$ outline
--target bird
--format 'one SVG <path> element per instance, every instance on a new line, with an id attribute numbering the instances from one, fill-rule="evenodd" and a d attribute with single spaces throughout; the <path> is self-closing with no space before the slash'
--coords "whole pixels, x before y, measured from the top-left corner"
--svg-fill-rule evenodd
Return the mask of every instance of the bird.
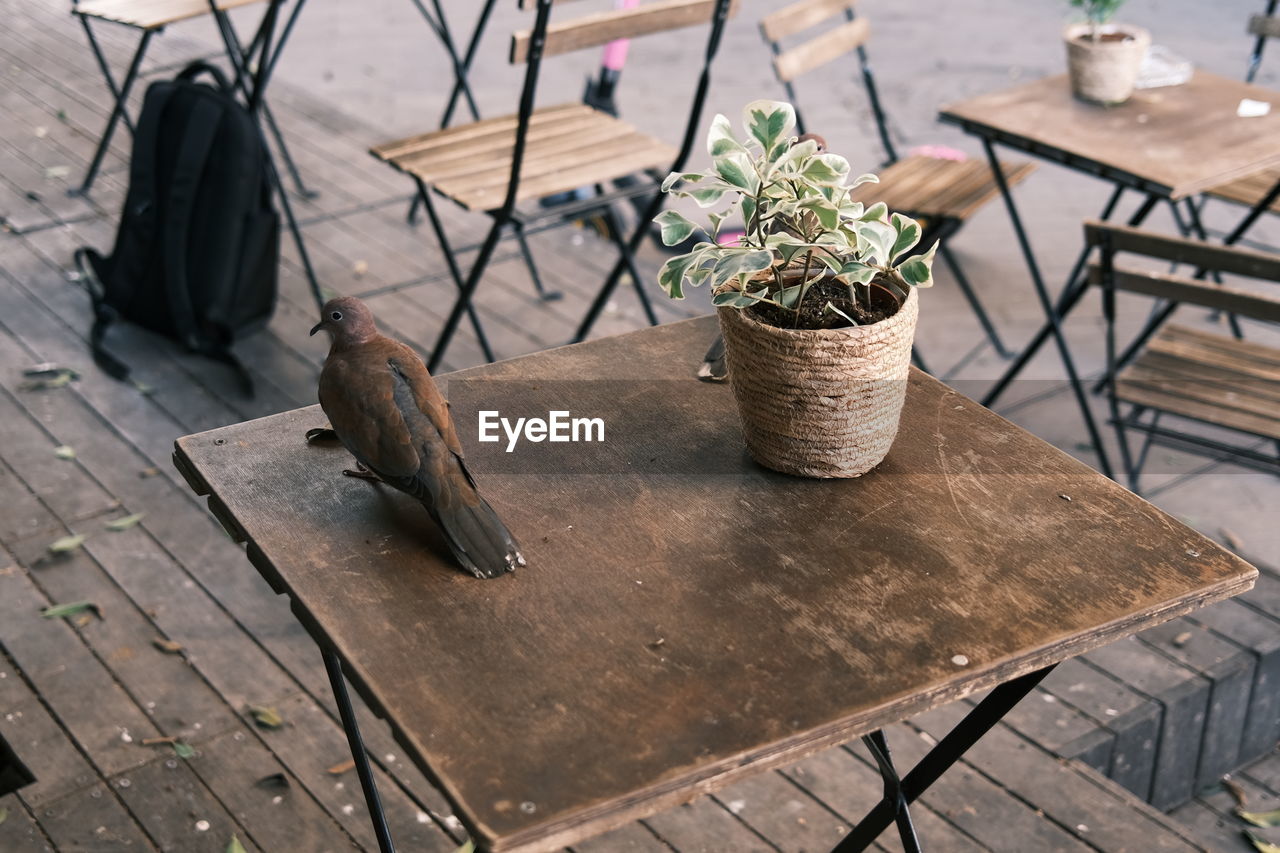
<path id="1" fill-rule="evenodd" d="M 725 353 L 725 346 L 722 334 L 717 333 L 717 336 L 704 356 L 696 374 L 699 379 L 710 382 L 722 382 L 727 378 L 728 370 Z M 807 141 L 815 141 L 819 153 L 827 151 L 827 141 L 820 135 L 812 133 L 805 133 L 796 138 L 795 145 Z"/>
<path id="2" fill-rule="evenodd" d="M 318 400 L 337 438 L 356 460 L 359 468 L 343 474 L 383 482 L 419 500 L 440 530 L 457 563 L 478 578 L 496 578 L 527 563 L 510 531 L 480 494 L 468 468 L 447 403 L 420 356 L 407 345 L 379 333 L 371 310 L 357 297 L 337 297 L 323 305 L 321 320 L 310 331 L 311 336 L 323 330 L 331 335 L 331 346 L 319 377 Z"/>

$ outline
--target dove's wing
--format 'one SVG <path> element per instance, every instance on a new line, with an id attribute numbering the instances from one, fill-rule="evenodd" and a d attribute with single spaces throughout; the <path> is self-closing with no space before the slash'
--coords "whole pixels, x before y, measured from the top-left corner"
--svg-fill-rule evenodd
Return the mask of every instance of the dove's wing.
<path id="1" fill-rule="evenodd" d="M 414 438 L 396 401 L 396 377 L 385 355 L 358 349 L 333 355 L 327 360 L 319 381 L 319 398 L 322 408 L 343 444 L 358 461 L 388 480 L 412 477 L 418 473 L 421 464 Z"/>

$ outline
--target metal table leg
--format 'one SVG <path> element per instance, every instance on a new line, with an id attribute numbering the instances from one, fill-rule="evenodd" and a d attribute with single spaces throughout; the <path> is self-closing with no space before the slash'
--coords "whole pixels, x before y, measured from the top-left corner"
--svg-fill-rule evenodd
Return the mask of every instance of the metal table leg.
<path id="1" fill-rule="evenodd" d="M 876 760 L 885 783 L 885 798 L 835 847 L 831 853 L 850 853 L 867 849 L 891 823 L 897 822 L 904 847 L 908 850 L 919 850 L 918 840 L 913 847 L 909 845 L 908 836 L 914 841 L 914 829 L 911 824 L 908 807 L 916 800 L 1053 670 L 1056 664 L 1012 680 L 995 688 L 920 760 L 905 777 L 899 778 L 894 768 L 882 732 L 875 732 L 863 739 Z"/>
<path id="2" fill-rule="evenodd" d="M 1113 479 L 1113 471 L 1097 425 L 1089 407 L 1086 390 L 1079 378 L 1074 362 L 1061 327 L 1060 317 L 1049 295 L 1006 179 L 990 139 L 984 138 L 983 144 L 992 172 L 1002 196 L 1042 308 L 1048 321 L 1049 330 L 1054 339 L 1091 441 L 1097 452 L 1101 473 Z"/>
<path id="3" fill-rule="evenodd" d="M 85 18 L 81 15 L 81 20 L 89 37 L 91 46 L 106 77 L 109 88 L 115 96 L 115 103 L 86 174 L 80 186 L 68 191 L 69 195 L 87 196 L 101 166 L 118 122 L 123 118 L 132 132 L 132 123 L 127 114 L 127 100 L 138 75 L 146 51 L 155 30 L 144 31 L 124 78 L 118 89 L 109 71 L 104 58 Z"/>
<path id="4" fill-rule="evenodd" d="M 340 659 L 334 652 L 328 649 L 322 649 L 323 659 L 351 750 L 352 755 L 374 828 L 378 842 L 380 853 L 394 853 L 394 847 L 369 760 L 359 729 L 354 710 L 347 688 Z"/>

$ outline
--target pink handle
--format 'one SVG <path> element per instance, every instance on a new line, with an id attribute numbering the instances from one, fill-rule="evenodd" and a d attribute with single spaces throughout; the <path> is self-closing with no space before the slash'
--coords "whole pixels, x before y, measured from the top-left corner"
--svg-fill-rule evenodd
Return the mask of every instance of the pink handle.
<path id="1" fill-rule="evenodd" d="M 612 71 L 621 71 L 625 65 L 630 39 L 619 39 L 608 43 L 605 47 L 603 53 L 602 63 L 605 68 Z M 628 9 L 638 7 L 640 0 L 617 0 L 616 9 Z"/>

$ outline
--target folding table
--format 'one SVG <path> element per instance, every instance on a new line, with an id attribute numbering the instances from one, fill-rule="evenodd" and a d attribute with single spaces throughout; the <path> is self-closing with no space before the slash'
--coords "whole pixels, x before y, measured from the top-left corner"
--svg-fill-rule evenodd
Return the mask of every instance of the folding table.
<path id="1" fill-rule="evenodd" d="M 1073 98 L 1066 75 L 1054 76 L 943 107 L 939 119 L 980 138 L 995 175 L 1047 322 L 981 401 L 991 406 L 1051 336 L 1055 341 L 1103 472 L 1111 477 L 1112 469 L 1060 324 L 1088 288 L 1079 276 L 1089 251 L 1082 251 L 1055 304 L 1048 290 L 995 151 L 998 143 L 1112 182 L 1115 187 L 1099 218 L 1108 220 L 1126 188 L 1147 196 L 1128 222 L 1139 225 L 1159 201 L 1166 201 L 1180 221 L 1176 203 L 1211 188 L 1280 164 L 1280 93 L 1198 70 L 1184 85 L 1137 91 L 1125 104 L 1105 108 Z M 1249 212 L 1224 242 L 1233 244 L 1280 195 L 1280 181 Z M 1236 111 L 1243 98 L 1271 102 L 1277 107 L 1264 117 L 1241 118 Z M 1204 235 L 1195 206 L 1188 204 L 1186 230 L 1203 239 Z M 1148 334 L 1164 319 L 1157 314 Z"/>
<path id="2" fill-rule="evenodd" d="M 478 581 L 454 567 L 421 506 L 399 492 L 341 475 L 351 458 L 341 448 L 308 446 L 303 433 L 325 422 L 317 406 L 181 438 L 174 463 L 276 591 L 290 597 L 293 610 L 322 649 L 382 850 L 393 850 L 348 694 L 346 680 L 389 725 L 407 755 L 446 796 L 482 851 L 551 851 L 715 790 L 739 778 L 862 736 L 879 764 L 887 796 L 836 849 L 859 851 L 895 821 L 907 850 L 918 849 L 908 806 L 1058 662 L 1250 588 L 1257 570 L 1093 470 L 919 371 L 912 371 L 900 433 L 885 463 L 860 479 L 820 481 L 776 475 L 746 457 L 730 388 L 691 376 L 716 322 L 709 316 L 479 367 L 444 377 L 452 411 L 480 488 L 520 541 L 529 565 L 497 580 Z M 604 442 L 526 445 L 509 454 L 502 445 L 476 442 L 478 409 L 517 417 L 560 408 L 605 422 Z M 898 773 L 881 730 L 894 722 L 989 687 L 993 691 L 909 773 Z"/>

